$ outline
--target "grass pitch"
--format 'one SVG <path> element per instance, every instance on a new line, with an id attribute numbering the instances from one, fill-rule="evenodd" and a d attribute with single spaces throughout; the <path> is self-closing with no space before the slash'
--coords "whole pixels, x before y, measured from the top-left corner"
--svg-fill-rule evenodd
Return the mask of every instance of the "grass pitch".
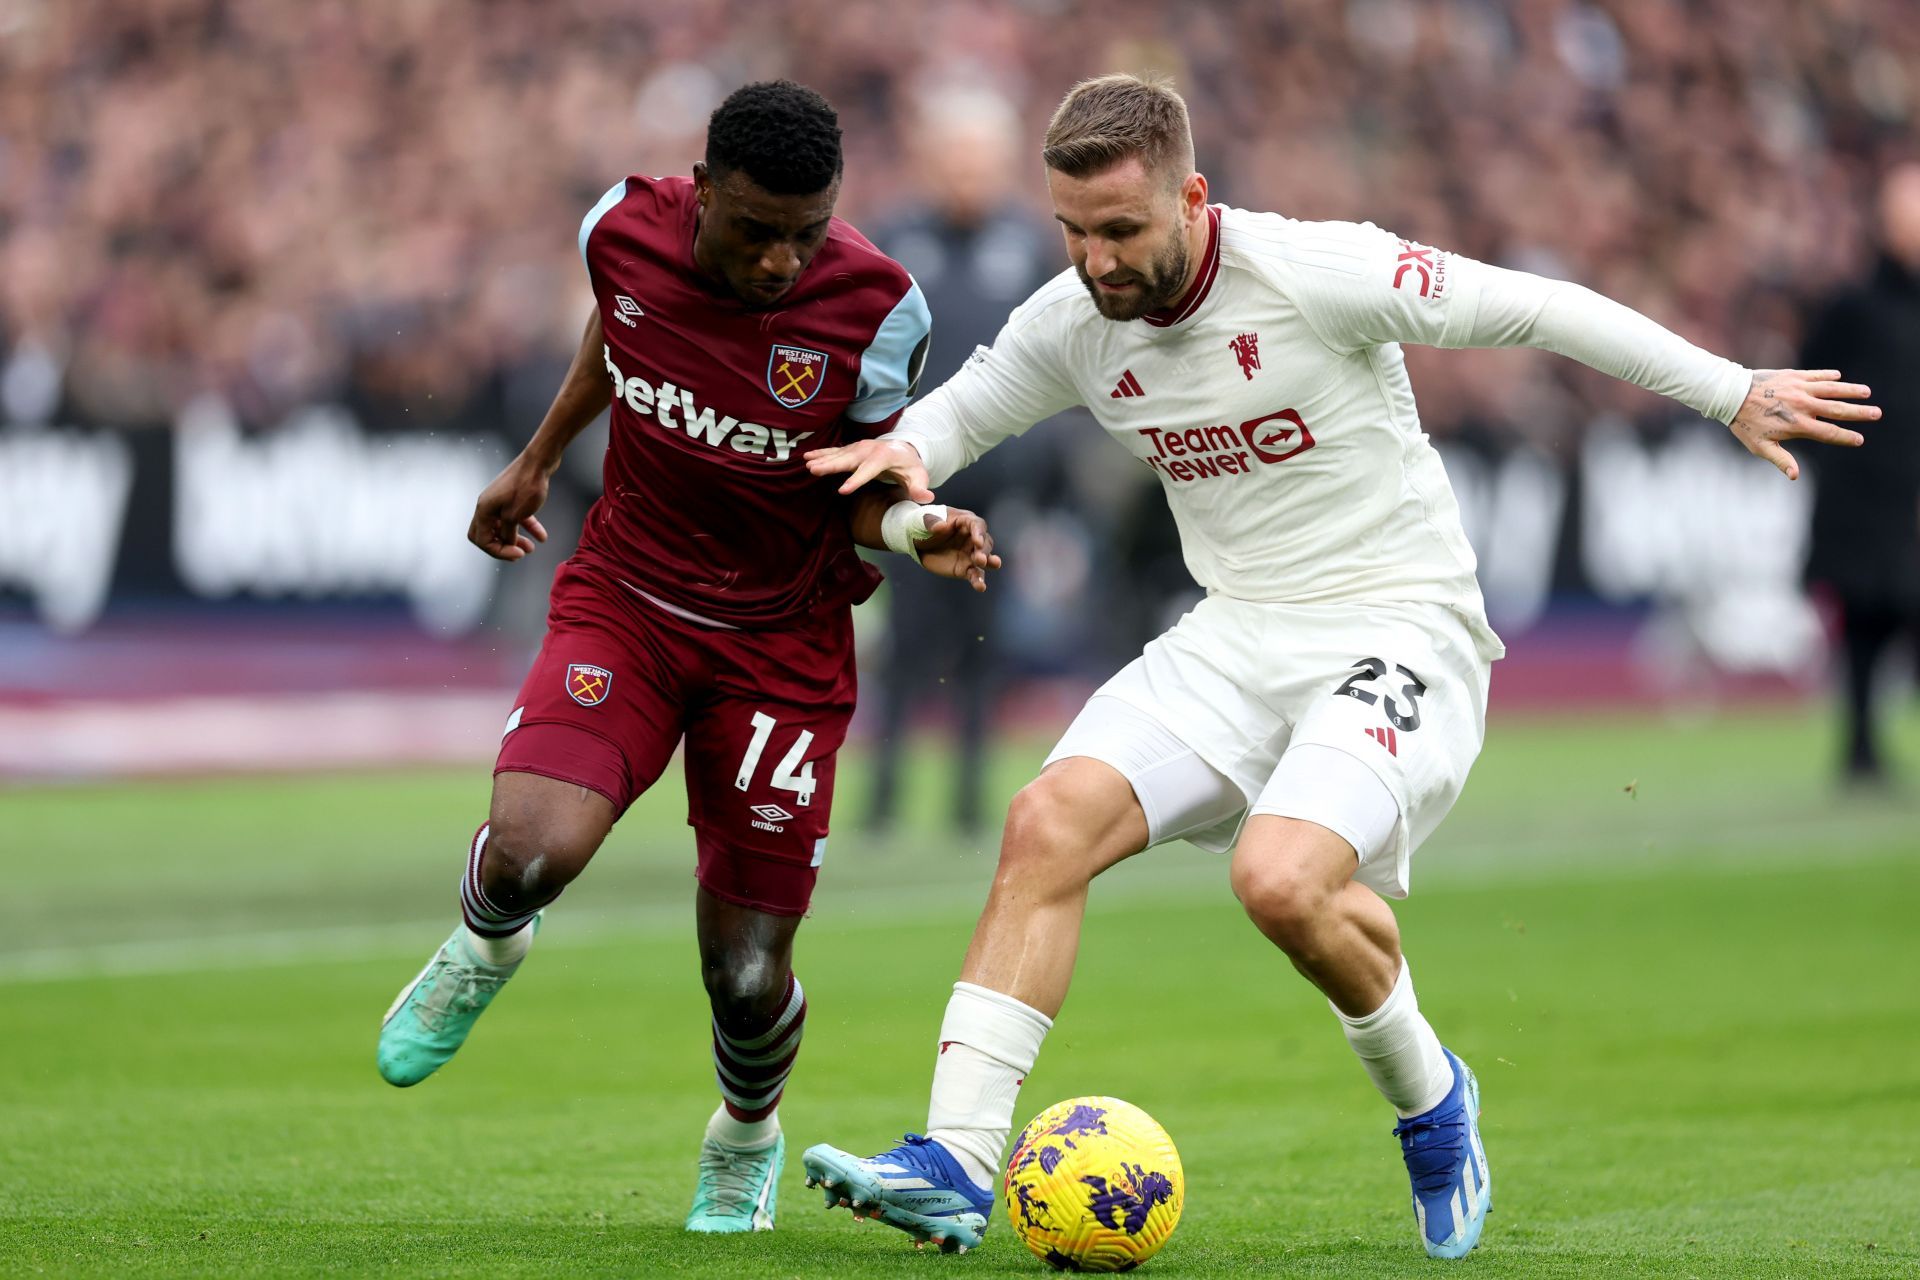
<path id="1" fill-rule="evenodd" d="M 485 772 L 83 787 L 0 793 L 0 1274 L 216 1274 L 988 1276 L 1046 1274 L 998 1219 L 984 1249 L 963 1259 L 914 1253 L 900 1234 L 823 1211 L 801 1185 L 798 1150 L 814 1140 L 871 1150 L 922 1124 L 937 1023 L 991 868 L 992 853 L 910 825 L 883 843 L 861 838 L 858 759 L 842 768 L 842 818 L 798 957 L 813 1013 L 783 1114 L 790 1144 L 778 1232 L 748 1239 L 682 1234 L 699 1130 L 714 1101 L 691 924 L 691 846 L 672 782 L 635 807 L 589 874 L 551 914 L 536 954 L 448 1069 L 417 1089 L 396 1091 L 374 1074 L 373 1039 L 386 1003 L 451 928 L 461 851 L 485 804 Z M 1820 723 L 1794 714 L 1683 722 L 1497 723 L 1462 805 L 1420 856 L 1401 919 L 1425 1010 L 1482 1078 L 1496 1201 L 1484 1242 L 1461 1275 L 1908 1276 L 1920 1270 L 1920 808 L 1911 799 L 1836 799 L 1826 787 L 1831 749 Z M 1182 847 L 1136 858 L 1097 885 L 1075 990 L 1023 1095 L 1020 1118 L 1071 1094 L 1114 1093 L 1147 1107 L 1175 1136 L 1188 1171 L 1185 1219 L 1149 1275 L 1441 1275 L 1418 1251 L 1392 1127 L 1321 1001 L 1247 925 L 1227 889 L 1224 862 Z M 913 812 L 944 812 L 938 753 L 917 754 Z M 1008 793 L 1036 766 L 1045 743 L 1004 749 L 995 780 Z M 1907 718 L 1899 746 L 1920 761 L 1920 720 Z"/>

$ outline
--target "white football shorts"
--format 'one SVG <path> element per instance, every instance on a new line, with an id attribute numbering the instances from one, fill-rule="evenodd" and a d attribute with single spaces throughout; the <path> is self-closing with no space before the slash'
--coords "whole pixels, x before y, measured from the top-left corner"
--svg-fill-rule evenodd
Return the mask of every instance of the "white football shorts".
<path id="1" fill-rule="evenodd" d="M 1216 853 L 1231 850 L 1248 815 L 1268 813 L 1315 822 L 1343 836 L 1360 856 L 1355 878 L 1388 898 L 1408 896 L 1410 856 L 1454 805 L 1483 741 L 1490 663 L 1466 618 L 1444 606 L 1424 604 L 1308 605 L 1257 603 L 1215 595 L 1204 600 L 1098 690 L 1049 755 L 1047 762 L 1078 756 L 1100 759 L 1127 777 L 1148 819 L 1150 846 L 1181 838 Z"/>

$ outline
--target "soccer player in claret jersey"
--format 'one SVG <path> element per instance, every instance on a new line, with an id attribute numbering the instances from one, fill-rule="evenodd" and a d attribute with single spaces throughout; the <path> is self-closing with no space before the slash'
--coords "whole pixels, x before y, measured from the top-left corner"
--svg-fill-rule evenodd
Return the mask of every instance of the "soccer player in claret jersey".
<path id="1" fill-rule="evenodd" d="M 706 1130 L 689 1230 L 723 1232 L 771 1228 L 784 1147 L 775 1111 L 800 1042 L 808 1005 L 789 959 L 826 847 L 836 759 L 855 701 L 851 605 L 871 594 L 880 576 L 856 555 L 854 542 L 913 553 L 923 567 L 981 588 L 998 561 L 979 518 L 875 495 L 851 503 L 806 470 L 800 451 L 886 431 L 912 396 L 930 328 L 927 309 L 910 275 L 832 213 L 841 175 L 840 128 L 820 96 L 788 81 L 741 88 L 712 114 L 705 157 L 690 179 L 630 177 L 613 185 L 585 217 L 578 240 L 597 302 L 564 384 L 530 444 L 480 496 L 468 537 L 491 556 L 517 561 L 547 536 L 536 516 L 565 447 L 612 401 L 604 493 L 587 515 L 578 551 L 555 574 L 546 639 L 505 723 L 488 820 L 473 837 L 459 890 L 464 922 L 394 1002 L 381 1029 L 377 1065 L 391 1084 L 413 1086 L 445 1063 L 528 952 L 543 910 L 585 866 L 626 807 L 656 781 L 681 741 L 697 864 L 696 920 L 721 1102 Z"/>
<path id="2" fill-rule="evenodd" d="M 1485 265 L 1362 224 L 1309 222 L 1211 205 L 1194 161 L 1185 104 L 1163 81 L 1115 75 L 1077 85 L 1051 120 L 1043 156 L 1072 266 L 1016 310 L 995 341 L 880 439 L 809 453 L 817 473 L 850 472 L 843 493 L 884 475 L 919 497 L 1002 439 L 1079 403 L 1162 482 L 1204 600 L 1094 695 L 1008 813 L 998 869 L 940 1030 L 927 1133 L 864 1160 L 827 1145 L 808 1149 L 803 1162 L 828 1199 L 950 1248 L 974 1245 L 985 1225 L 1018 1091 L 1068 991 L 1089 882 L 1105 868 L 1152 845 L 1180 838 L 1231 855 L 1231 885 L 1251 920 L 1327 998 L 1362 1067 L 1396 1114 L 1421 1245 L 1434 1257 L 1461 1258 L 1479 1241 L 1490 1199 L 1476 1079 L 1421 1015 L 1389 899 L 1407 895 L 1411 856 L 1455 801 L 1481 744 L 1490 665 L 1504 650 L 1486 620 L 1471 553 L 1439 458 L 1421 431 L 1399 344 L 1544 347 L 1671 397 L 1727 425 L 1749 449 L 1795 477 L 1783 438 L 1857 446 L 1862 437 L 1839 425 L 1880 416 L 1836 371 L 1750 371 L 1693 346 L 1649 320 L 1579 286 Z"/>

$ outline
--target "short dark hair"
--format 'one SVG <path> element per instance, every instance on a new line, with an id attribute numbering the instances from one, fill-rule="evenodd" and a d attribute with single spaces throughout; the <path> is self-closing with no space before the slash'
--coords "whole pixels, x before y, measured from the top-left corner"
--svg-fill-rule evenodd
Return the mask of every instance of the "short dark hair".
<path id="1" fill-rule="evenodd" d="M 734 91 L 710 116 L 704 163 L 717 178 L 739 170 L 770 194 L 807 195 L 826 190 L 842 172 L 841 132 L 835 111 L 821 94 L 785 79 L 751 83 Z"/>
<path id="2" fill-rule="evenodd" d="M 1194 170 L 1194 150 L 1186 105 L 1167 77 L 1156 75 L 1113 74 L 1086 80 L 1073 87 L 1054 114 L 1045 135 L 1043 158 L 1049 168 L 1078 178 L 1090 177 L 1136 154 L 1150 173 L 1159 173 L 1175 186 Z"/>

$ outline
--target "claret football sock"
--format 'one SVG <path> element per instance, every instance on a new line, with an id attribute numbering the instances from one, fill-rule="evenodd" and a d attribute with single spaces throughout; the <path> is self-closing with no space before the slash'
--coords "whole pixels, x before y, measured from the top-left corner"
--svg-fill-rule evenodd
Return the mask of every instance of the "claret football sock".
<path id="1" fill-rule="evenodd" d="M 1454 1074 L 1434 1031 L 1419 1010 L 1407 963 L 1403 958 L 1399 975 L 1386 1001 L 1372 1013 L 1354 1019 L 1335 1008 L 1348 1040 L 1378 1090 L 1393 1105 L 1402 1119 L 1422 1114 L 1442 1102 L 1453 1086 Z"/>
<path id="2" fill-rule="evenodd" d="M 1010 1134 L 1019 1090 L 1036 1059 L 1052 1020 L 1017 999 L 971 983 L 957 982 L 943 1021 L 929 1109 L 927 1136 L 943 1145 L 977 1185 L 993 1188 Z"/>
<path id="3" fill-rule="evenodd" d="M 748 1125 L 771 1118 L 780 1100 L 802 1040 L 807 1011 L 806 993 L 796 977 L 789 973 L 784 994 L 775 1012 L 760 1024 L 725 1031 L 716 1019 L 713 1023 L 713 1060 L 724 1109 L 737 1121 Z M 771 1129 L 754 1133 L 778 1133 L 777 1123 Z"/>

